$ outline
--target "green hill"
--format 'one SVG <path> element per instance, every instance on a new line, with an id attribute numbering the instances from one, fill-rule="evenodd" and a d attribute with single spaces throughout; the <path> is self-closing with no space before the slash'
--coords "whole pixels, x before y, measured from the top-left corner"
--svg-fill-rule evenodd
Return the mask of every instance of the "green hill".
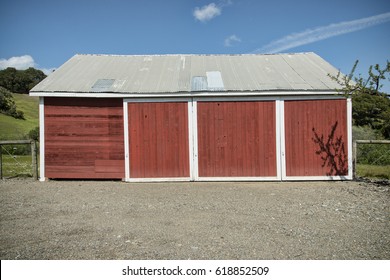
<path id="1" fill-rule="evenodd" d="M 13 118 L 13 117 L 0 114 L 0 140 L 11 140 L 22 139 L 26 138 L 26 134 L 37 126 L 39 125 L 39 97 L 31 97 L 26 94 L 19 94 L 13 93 L 14 99 L 17 106 L 17 109 L 23 111 L 24 113 L 25 120 L 17 119 Z"/>

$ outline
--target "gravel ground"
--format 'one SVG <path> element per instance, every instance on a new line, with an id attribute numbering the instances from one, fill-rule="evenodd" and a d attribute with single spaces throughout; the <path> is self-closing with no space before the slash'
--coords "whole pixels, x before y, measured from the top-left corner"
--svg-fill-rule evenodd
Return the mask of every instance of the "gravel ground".
<path id="1" fill-rule="evenodd" d="M 379 186 L 364 182 L 274 182 L 250 183 L 246 182 L 224 183 L 154 183 L 132 184 L 120 182 L 88 181 L 61 181 L 37 182 L 29 179 L 0 180 L 0 259 L 7 259 L 390 259 L 390 186 Z"/>

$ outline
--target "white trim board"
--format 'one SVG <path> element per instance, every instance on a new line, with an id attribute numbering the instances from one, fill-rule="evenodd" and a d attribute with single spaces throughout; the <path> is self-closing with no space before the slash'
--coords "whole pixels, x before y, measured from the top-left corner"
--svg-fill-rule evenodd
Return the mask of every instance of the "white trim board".
<path id="1" fill-rule="evenodd" d="M 39 132 L 40 142 L 39 140 L 40 148 L 40 171 L 39 169 L 40 173 L 39 181 L 43 181 L 42 182 L 46 180 L 45 175 L 45 120 L 44 115 L 45 117 L 44 108 L 44 97 L 39 97 Z"/>
<path id="2" fill-rule="evenodd" d="M 198 101 L 194 100 L 190 103 L 192 103 L 192 124 L 193 150 L 193 171 L 192 176 L 193 180 L 197 181 L 199 178 L 199 171 L 198 152 L 198 128 L 197 109 L 197 102 Z"/>
<path id="3" fill-rule="evenodd" d="M 238 101 L 274 101 L 278 100 L 282 101 L 297 100 L 329 100 L 340 99 L 344 99 L 346 98 L 342 96 L 332 95 L 323 95 L 319 96 L 309 95 L 302 95 L 298 96 L 224 96 L 216 97 L 218 96 L 207 97 L 203 96 L 203 97 L 198 96 L 193 98 L 194 101 L 202 102 L 219 101 L 229 101 L 233 102 Z"/>
<path id="4" fill-rule="evenodd" d="M 146 102 L 155 103 L 176 102 L 191 102 L 191 98 L 185 97 L 181 98 L 175 97 L 169 98 L 165 97 L 163 98 L 138 98 L 134 99 L 128 98 L 123 98 L 124 102 L 131 103 L 148 103 Z"/>
<path id="5" fill-rule="evenodd" d="M 124 98 L 122 102 L 134 103 L 157 102 L 211 102 L 224 101 L 228 102 L 251 101 L 278 101 L 303 100 L 333 100 L 346 99 L 342 96 L 330 95 L 325 95 L 323 96 L 287 96 L 283 97 L 271 96 L 235 96 L 205 97 L 164 97 L 156 98 L 158 97 L 142 98 Z"/>
<path id="6" fill-rule="evenodd" d="M 219 182 L 240 181 L 279 181 L 281 180 L 276 177 L 198 177 L 197 182 L 216 182 L 221 181 Z M 189 177 L 169 177 L 165 178 L 130 178 L 125 180 L 125 182 L 171 182 L 169 181 L 176 182 L 187 182 L 194 181 Z"/>
<path id="7" fill-rule="evenodd" d="M 191 181 L 191 178 L 189 177 L 168 177 L 164 178 L 129 178 L 124 181 L 126 182 L 187 182 Z"/>
<path id="8" fill-rule="evenodd" d="M 128 103 L 124 101 L 123 102 L 123 112 L 124 132 L 124 150 L 125 170 L 125 176 L 124 180 L 126 181 L 130 179 L 130 164 L 129 157 L 130 159 L 129 148 L 129 136 L 128 117 Z"/>
<path id="9" fill-rule="evenodd" d="M 280 118 L 279 121 L 279 128 L 277 128 L 279 131 L 279 139 L 280 143 L 279 152 L 280 152 L 278 156 L 280 160 L 280 164 L 281 172 L 280 179 L 283 180 L 286 178 L 286 140 L 284 118 L 284 100 L 280 100 L 279 109 Z"/>
<path id="10" fill-rule="evenodd" d="M 197 147 L 197 142 L 195 136 L 194 136 L 197 132 L 197 127 L 193 124 L 196 123 L 196 102 L 194 102 L 190 100 L 188 100 L 188 134 L 189 156 L 189 163 L 190 171 L 189 169 L 191 180 L 194 181 L 197 177 L 197 170 L 198 166 L 197 157 L 197 153 L 195 150 L 195 142 Z M 195 109 L 194 111 L 194 107 L 195 105 Z"/>
<path id="11" fill-rule="evenodd" d="M 281 180 L 277 177 L 198 177 L 198 180 L 196 181 L 222 181 L 226 182 L 231 181 L 279 181 Z"/>
<path id="12" fill-rule="evenodd" d="M 348 180 L 353 179 L 348 177 L 350 176 L 287 176 L 282 180 L 285 181 L 333 181 L 344 180 Z"/>
<path id="13" fill-rule="evenodd" d="M 155 93 L 124 93 L 102 92 L 93 93 L 91 92 L 30 92 L 29 96 L 46 97 L 77 97 L 100 98 L 146 98 L 144 99 L 153 98 L 176 98 L 185 97 L 189 98 L 206 97 L 225 97 L 229 98 L 234 96 L 263 97 L 271 96 L 274 97 L 291 97 L 293 98 L 297 96 L 316 96 L 318 97 L 326 95 L 331 96 L 338 96 L 344 99 L 344 96 L 338 92 L 329 90 L 330 91 L 284 91 L 280 90 L 281 91 L 230 91 L 220 92 L 216 91 L 202 92 L 177 92 L 169 93 L 171 92 Z"/>
<path id="14" fill-rule="evenodd" d="M 353 152 L 352 141 L 353 137 L 352 132 L 352 100 L 351 98 L 347 98 L 347 132 L 348 144 L 347 142 L 348 150 L 348 174 L 347 179 L 352 180 L 353 178 Z"/>
<path id="15" fill-rule="evenodd" d="M 346 180 L 350 180 L 349 176 L 301 176 L 303 177 L 297 176 L 287 176 L 282 180 L 276 177 L 198 177 L 196 181 L 199 182 L 218 182 L 241 181 L 255 181 L 259 182 L 266 181 L 333 181 Z M 194 181 L 189 177 L 172 177 L 168 178 L 129 178 L 123 181 L 128 182 L 186 182 Z"/>

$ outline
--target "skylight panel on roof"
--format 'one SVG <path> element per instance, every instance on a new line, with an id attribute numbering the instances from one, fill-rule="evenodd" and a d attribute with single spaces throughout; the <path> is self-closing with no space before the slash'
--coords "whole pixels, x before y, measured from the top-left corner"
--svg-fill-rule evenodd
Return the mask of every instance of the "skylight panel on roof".
<path id="1" fill-rule="evenodd" d="M 211 72 L 206 72 L 206 76 L 193 76 L 191 80 L 191 90 L 194 91 L 221 91 L 225 90 L 224 85 L 221 74 L 219 71 L 209 71 Z"/>
<path id="2" fill-rule="evenodd" d="M 215 91 L 220 90 L 224 90 L 224 85 L 220 71 L 209 71 L 211 72 L 206 72 L 208 89 L 209 90 Z"/>
<path id="3" fill-rule="evenodd" d="M 191 90 L 194 91 L 203 91 L 207 90 L 208 86 L 207 85 L 207 80 L 205 76 L 194 76 L 193 78 L 192 76 L 191 86 Z"/>
<path id="4" fill-rule="evenodd" d="M 105 92 L 110 91 L 111 87 L 115 81 L 115 79 L 98 79 L 95 83 L 91 88 L 92 91 L 97 92 Z"/>

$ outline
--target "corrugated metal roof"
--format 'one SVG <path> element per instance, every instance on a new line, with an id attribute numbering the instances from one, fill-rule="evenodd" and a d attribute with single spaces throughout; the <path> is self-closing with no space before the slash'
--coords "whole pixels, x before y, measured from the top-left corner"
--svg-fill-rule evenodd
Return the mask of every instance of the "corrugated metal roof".
<path id="1" fill-rule="evenodd" d="M 314 53 L 299 53 L 295 54 L 250 55 L 130 55 L 126 56 L 112 55 L 75 55 L 44 80 L 33 88 L 30 92 L 58 92 L 99 93 L 103 92 L 114 93 L 186 93 L 194 91 L 242 92 L 251 91 L 333 91 L 340 86 L 328 77 L 328 73 L 336 75 L 338 70 Z M 102 90 L 101 83 L 110 81 L 110 86 L 104 85 Z"/>

